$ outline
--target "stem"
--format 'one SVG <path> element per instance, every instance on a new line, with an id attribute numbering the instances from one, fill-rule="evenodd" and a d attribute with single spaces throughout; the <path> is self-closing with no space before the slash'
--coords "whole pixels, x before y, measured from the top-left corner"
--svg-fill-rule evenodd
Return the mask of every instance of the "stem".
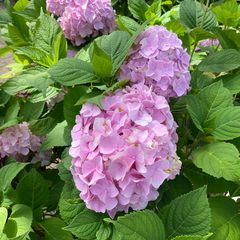
<path id="1" fill-rule="evenodd" d="M 195 51 L 198 44 L 198 41 L 194 43 L 194 45 L 193 49 L 191 53 L 190 60 L 191 63 L 193 56 L 193 55 Z"/>
<path id="2" fill-rule="evenodd" d="M 202 133 L 199 131 L 192 144 L 190 151 L 188 153 L 187 158 L 189 158 L 189 157 L 193 151 L 194 150 L 201 139 L 200 137 L 202 136 Z"/>

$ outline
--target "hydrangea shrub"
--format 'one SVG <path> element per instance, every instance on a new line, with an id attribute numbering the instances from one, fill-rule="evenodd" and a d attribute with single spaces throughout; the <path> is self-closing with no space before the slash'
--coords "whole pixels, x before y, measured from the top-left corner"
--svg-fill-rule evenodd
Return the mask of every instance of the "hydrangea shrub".
<path id="1" fill-rule="evenodd" d="M 0 75 L 0 239 L 6 240 L 10 239 L 119 240 L 199 240 L 239 240 L 240 232 L 239 204 L 240 156 L 240 119 L 239 96 L 240 90 L 239 73 L 240 69 L 239 4 L 236 0 L 218 2 L 190 0 L 172 1 L 129 0 L 125 1 L 95 0 L 19 0 L 13 5 L 6 0 L 0 16 L 1 37 L 6 43 L 0 50 L 2 65 L 8 64 Z"/>

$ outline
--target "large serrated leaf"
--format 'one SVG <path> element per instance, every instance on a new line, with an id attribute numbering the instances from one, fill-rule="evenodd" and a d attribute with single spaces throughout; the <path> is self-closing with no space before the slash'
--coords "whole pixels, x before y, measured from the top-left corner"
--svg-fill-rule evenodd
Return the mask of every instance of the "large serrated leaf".
<path id="1" fill-rule="evenodd" d="M 33 209 L 35 209 L 39 207 L 44 204 L 47 198 L 48 194 L 48 185 L 47 183 L 41 175 L 34 169 L 32 169 L 20 182 L 17 187 L 16 192 L 17 190 L 17 196 L 18 202 L 27 205 Z"/>
<path id="2" fill-rule="evenodd" d="M 149 7 L 145 0 L 128 0 L 128 8 L 134 17 L 135 18 L 141 21 L 145 21 L 146 20 L 145 13 L 148 9 Z"/>
<path id="3" fill-rule="evenodd" d="M 230 140 L 235 138 L 240 137 L 240 107 L 230 107 L 219 110 L 214 115 L 213 113 L 212 119 L 208 122 L 207 126 L 211 129 L 211 135 L 220 140 Z"/>
<path id="4" fill-rule="evenodd" d="M 6 191 L 11 185 L 12 180 L 17 176 L 17 174 L 29 163 L 23 163 L 16 162 L 6 165 L 0 169 L 0 190 Z"/>
<path id="5" fill-rule="evenodd" d="M 210 198 L 210 204 L 212 216 L 212 221 L 211 232 L 213 232 L 214 233 L 210 240 L 235 240 L 239 239 L 240 233 L 240 217 L 238 211 L 238 207 L 236 203 L 232 199 L 225 197 L 218 197 L 214 198 Z"/>
<path id="6" fill-rule="evenodd" d="M 204 235 L 208 234 L 210 227 L 210 210 L 206 191 L 206 187 L 202 187 L 179 197 L 174 200 L 168 205 L 162 209 L 160 213 L 162 217 L 165 226 L 166 232 L 168 239 L 180 235 Z"/>
<path id="7" fill-rule="evenodd" d="M 184 0 L 180 5 L 180 19 L 188 28 L 192 29 L 198 27 L 202 27 L 206 30 L 211 30 L 217 24 L 217 20 L 215 15 L 210 8 L 206 9 L 206 6 L 199 2 L 195 0 Z"/>
<path id="8" fill-rule="evenodd" d="M 77 215 L 68 226 L 64 228 L 64 229 L 69 231 L 79 238 L 85 240 L 90 240 L 94 239 L 99 228 L 100 228 L 102 219 L 100 215 L 96 213 L 89 210 L 85 210 Z"/>
<path id="9" fill-rule="evenodd" d="M 209 86 L 204 88 L 196 95 L 190 95 L 187 99 L 187 108 L 190 115 L 193 121 L 198 128 L 202 131 L 204 131 L 204 128 L 207 128 L 207 121 L 212 118 L 212 114 L 217 111 L 224 108 L 231 106 L 232 106 L 232 96 L 228 89 L 224 88 L 222 83 L 223 82 L 219 81 Z"/>
<path id="10" fill-rule="evenodd" d="M 200 63 L 198 67 L 200 71 L 209 72 L 214 72 L 218 73 L 223 72 L 227 72 L 236 69 L 240 67 L 240 52 L 234 49 L 224 49 L 213 53 L 208 56 Z"/>
<path id="11" fill-rule="evenodd" d="M 122 240 L 156 240 L 165 239 L 165 234 L 164 227 L 161 220 L 160 219 L 153 211 L 147 210 L 143 210 L 145 211 L 134 212 L 119 218 L 115 221 L 113 223 L 116 229 L 116 232 L 120 234 Z"/>
<path id="12" fill-rule="evenodd" d="M 196 166 L 200 168 L 205 172 L 215 177 L 220 178 L 222 177 L 227 180 L 232 181 L 240 181 L 240 162 L 239 153 L 237 149 L 234 145 L 229 143 L 220 142 L 218 143 L 214 143 L 206 145 L 197 149 L 193 153 L 193 161 Z"/>
<path id="13" fill-rule="evenodd" d="M 8 239 L 17 239 L 22 240 L 27 238 L 26 236 L 30 231 L 33 218 L 32 211 L 29 207 L 22 204 L 17 204 L 12 207 L 12 212 L 6 224 L 3 232 L 7 235 Z"/>
<path id="14" fill-rule="evenodd" d="M 53 217 L 48 219 L 47 219 L 40 223 L 39 222 L 40 227 L 44 230 L 45 234 L 44 239 L 47 240 L 72 240 L 73 238 L 71 234 L 63 229 L 66 225 L 65 224 L 62 220 L 58 218 Z"/>
<path id="15" fill-rule="evenodd" d="M 56 64 L 51 67 L 48 71 L 54 81 L 61 83 L 61 84 L 66 86 L 79 85 L 96 82 L 100 81 L 99 77 L 94 74 L 93 69 L 90 63 L 85 62 L 79 59 L 70 58 L 66 58 L 61 60 Z"/>

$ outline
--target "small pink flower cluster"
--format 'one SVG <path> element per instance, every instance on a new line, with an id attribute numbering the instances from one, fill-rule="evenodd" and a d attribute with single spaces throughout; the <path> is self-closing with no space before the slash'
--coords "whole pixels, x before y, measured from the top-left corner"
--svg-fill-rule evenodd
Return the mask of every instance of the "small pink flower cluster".
<path id="1" fill-rule="evenodd" d="M 95 37 L 101 34 L 106 34 L 112 31 L 116 28 L 115 16 L 115 12 L 112 7 L 110 0 L 52 0 L 48 0 L 47 5 L 49 11 L 59 16 L 60 16 L 59 21 L 66 38 L 70 40 L 74 45 L 79 46 L 84 43 L 86 38 L 91 37 Z"/>
<path id="2" fill-rule="evenodd" d="M 154 93 L 148 86 L 141 84 L 136 84 L 131 87 L 127 87 L 103 98 L 103 108 L 101 111 L 96 105 L 88 103 L 84 104 L 80 113 L 76 118 L 76 124 L 72 130 L 72 142 L 69 154 L 73 157 L 71 170 L 77 188 L 81 191 L 80 196 L 85 202 L 87 207 L 97 212 L 103 212 L 108 211 L 109 215 L 113 217 L 117 211 L 126 211 L 130 208 L 137 210 L 145 208 L 149 201 L 155 200 L 158 196 L 158 189 L 165 179 L 173 179 L 179 172 L 182 164 L 176 154 L 176 143 L 178 139 L 176 132 L 176 124 L 170 111 L 169 104 L 165 98 Z"/>
<path id="3" fill-rule="evenodd" d="M 149 86 L 153 87 L 154 92 L 169 99 L 169 97 L 176 97 L 184 95 L 189 88 L 190 79 L 189 66 L 190 56 L 182 47 L 182 43 L 175 33 L 168 31 L 164 26 L 152 26 L 140 34 L 130 52 L 128 57 L 122 66 L 119 73 L 119 80 L 128 79 L 134 84 L 137 83 L 144 83 Z"/>
<path id="4" fill-rule="evenodd" d="M 201 51 L 201 48 L 199 47 L 215 47 L 219 45 L 219 40 L 217 39 L 205 39 L 207 40 L 202 40 L 198 42 L 198 48 L 197 46 L 196 51 Z"/>
<path id="5" fill-rule="evenodd" d="M 46 2 L 48 11 L 52 13 L 57 16 L 61 16 L 63 13 L 65 9 L 70 1 L 71 0 L 47 0 Z"/>
<path id="6" fill-rule="evenodd" d="M 41 138 L 37 136 L 32 134 L 28 126 L 28 122 L 23 122 L 23 123 L 15 125 L 11 127 L 5 129 L 0 135 L 0 158 L 9 157 L 13 157 L 17 159 L 15 160 L 20 160 L 25 159 L 24 157 L 28 155 L 31 152 L 35 152 L 36 154 L 34 157 L 34 162 L 41 162 L 42 166 L 45 165 L 49 164 L 49 152 L 38 152 L 40 151 L 41 143 Z"/>

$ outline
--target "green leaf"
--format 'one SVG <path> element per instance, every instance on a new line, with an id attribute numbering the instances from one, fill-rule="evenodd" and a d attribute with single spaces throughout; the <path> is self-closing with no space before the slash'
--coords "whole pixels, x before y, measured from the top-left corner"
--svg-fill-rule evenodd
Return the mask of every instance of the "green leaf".
<path id="1" fill-rule="evenodd" d="M 167 204 L 170 202 L 174 199 L 181 195 L 189 192 L 193 190 L 191 182 L 185 177 L 181 175 L 179 175 L 173 180 L 164 182 L 163 187 L 162 185 L 163 192 L 160 194 L 162 195 L 160 203 L 158 205 L 162 207 L 162 206 Z"/>
<path id="2" fill-rule="evenodd" d="M 21 107 L 20 114 L 23 118 L 23 120 L 29 122 L 31 120 L 33 120 L 38 119 L 41 115 L 43 111 L 45 104 L 44 102 L 34 103 L 29 102 L 25 102 Z"/>
<path id="3" fill-rule="evenodd" d="M 111 227 L 108 225 L 104 223 L 100 226 L 100 227 L 96 234 L 97 240 L 108 240 L 110 236 L 112 231 L 111 232 Z"/>
<path id="4" fill-rule="evenodd" d="M 222 178 L 216 178 L 205 173 L 200 169 L 195 166 L 192 161 L 190 162 L 185 162 L 183 165 L 182 169 L 184 176 L 188 178 L 192 184 L 193 188 L 196 189 L 206 185 L 208 193 L 215 194 L 222 194 L 228 191 L 233 183 Z"/>
<path id="5" fill-rule="evenodd" d="M 53 61 L 50 57 L 48 53 L 43 50 L 42 49 L 30 46 L 25 46 L 27 47 L 23 47 L 15 48 L 15 53 L 18 55 L 22 55 L 29 58 L 34 62 L 40 65 L 46 67 L 51 67 L 49 66 L 53 65 Z"/>
<path id="6" fill-rule="evenodd" d="M 77 87 L 69 89 L 67 94 L 65 95 L 63 105 L 63 110 L 64 116 L 69 125 L 72 126 L 76 123 L 75 122 L 76 115 L 78 115 L 80 111 L 80 106 L 77 106 L 75 105 L 79 99 L 81 97 L 86 94 L 86 91 L 88 88 L 84 86 L 77 86 Z"/>
<path id="7" fill-rule="evenodd" d="M 196 27 L 198 28 L 194 28 L 190 33 L 191 37 L 193 37 L 196 42 L 206 39 L 210 38 L 212 39 L 216 38 L 215 35 L 208 31 L 207 31 L 200 27 Z"/>
<path id="8" fill-rule="evenodd" d="M 118 217 L 117 221 L 114 221 L 113 223 L 115 227 L 117 232 L 121 235 L 121 239 L 124 240 L 156 240 L 165 239 L 165 233 L 163 224 L 159 217 L 152 211 L 148 210 L 143 210 L 145 211 L 140 211 L 131 213 L 121 217 Z"/>
<path id="9" fill-rule="evenodd" d="M 138 30 L 140 26 L 137 22 L 130 18 L 126 16 L 118 16 L 117 21 L 118 27 L 122 30 L 127 32 L 132 35 Z"/>
<path id="10" fill-rule="evenodd" d="M 214 72 L 218 73 L 223 72 L 227 72 L 235 69 L 240 67 L 240 52 L 236 50 L 232 49 L 224 49 L 213 53 L 208 56 L 200 63 L 198 67 L 200 71 L 210 72 Z"/>
<path id="11" fill-rule="evenodd" d="M 7 46 L 0 48 L 0 57 L 4 56 L 6 54 L 11 51 L 11 48 Z"/>
<path id="12" fill-rule="evenodd" d="M 59 93 L 59 89 L 54 87 L 49 86 L 46 90 L 46 92 L 45 93 L 37 92 L 33 93 L 29 99 L 30 102 L 32 103 L 36 103 L 46 101 L 54 97 Z"/>
<path id="13" fill-rule="evenodd" d="M 56 64 L 51 67 L 48 71 L 54 81 L 61 83 L 61 84 L 66 86 L 79 85 L 96 82 L 100 81 L 98 76 L 94 74 L 93 69 L 90 63 L 85 62 L 79 59 L 71 58 L 67 58 L 61 60 Z"/>
<path id="14" fill-rule="evenodd" d="M 85 204 L 81 201 L 79 197 L 74 199 L 72 198 L 64 198 L 63 195 L 60 199 L 59 205 L 59 209 L 61 217 L 65 222 L 69 224 L 75 217 L 85 209 Z"/>
<path id="15" fill-rule="evenodd" d="M 96 234 L 101 225 L 101 220 L 102 220 L 99 214 L 96 213 L 88 210 L 85 210 L 77 215 L 68 226 L 64 228 L 64 229 L 69 231 L 76 236 L 81 239 L 86 240 L 91 240 L 95 238 L 96 236 Z"/>
<path id="16" fill-rule="evenodd" d="M 112 64 L 111 57 L 102 49 L 97 45 L 96 41 L 93 42 L 93 47 L 91 57 L 91 61 L 93 68 L 94 72 L 101 77 L 109 77 L 111 76 L 112 68 Z"/>
<path id="17" fill-rule="evenodd" d="M 27 0 L 18 0 L 14 6 L 14 8 L 13 6 L 14 10 L 18 11 L 23 10 L 26 8 L 29 3 L 29 1 Z"/>
<path id="18" fill-rule="evenodd" d="M 20 29 L 15 26 L 11 24 L 9 24 L 8 27 L 8 33 L 11 40 L 15 47 L 16 46 L 23 46 L 27 45 L 27 43 L 25 38 L 22 33 Z"/>
<path id="19" fill-rule="evenodd" d="M 187 108 L 190 115 L 197 128 L 203 131 L 206 126 L 206 122 L 212 117 L 212 114 L 218 110 L 231 106 L 232 106 L 232 96 L 230 92 L 225 88 L 224 88 L 222 83 L 223 82 L 219 81 L 203 89 L 196 95 L 190 95 L 187 99 Z"/>
<path id="20" fill-rule="evenodd" d="M 225 197 L 218 197 L 214 198 L 210 198 L 210 204 L 212 216 L 212 222 L 211 231 L 215 234 L 209 239 L 214 240 L 234 240 L 239 238 L 240 234 L 240 217 L 238 211 L 238 207 L 236 203 L 232 199 Z"/>
<path id="21" fill-rule="evenodd" d="M 49 85 L 53 83 L 50 78 L 45 68 L 38 67 L 28 70 L 24 71 L 22 74 L 12 78 L 2 85 L 4 91 L 10 95 L 15 95 L 20 92 L 23 91 L 28 91 L 32 93 L 33 92 L 41 91 L 46 94 L 46 91 Z"/>
<path id="22" fill-rule="evenodd" d="M 71 234 L 63 229 L 65 226 L 65 224 L 61 219 L 53 217 L 52 218 L 44 220 L 43 222 L 39 223 L 40 227 L 44 230 L 45 234 L 44 239 L 47 240 L 72 240 L 73 238 Z"/>
<path id="23" fill-rule="evenodd" d="M 45 118 L 33 121 L 30 122 L 30 130 L 36 135 L 45 135 L 49 133 L 57 124 L 57 122 L 54 118 L 48 117 Z"/>
<path id="24" fill-rule="evenodd" d="M 56 126 L 47 136 L 47 137 L 42 144 L 42 150 L 50 149 L 57 146 L 67 146 L 69 145 L 66 141 L 64 137 L 64 133 L 66 126 L 67 128 L 67 123 L 68 122 L 64 121 L 60 123 L 56 125 Z"/>
<path id="25" fill-rule="evenodd" d="M 18 120 L 17 119 L 13 119 L 0 126 L 0 131 L 1 131 L 16 124 L 18 123 Z"/>
<path id="26" fill-rule="evenodd" d="M 213 234 L 209 234 L 206 236 L 188 236 L 190 235 L 186 236 L 178 236 L 170 240 L 205 240 L 209 239 L 212 235 Z"/>
<path id="27" fill-rule="evenodd" d="M 214 137 L 220 140 L 230 140 L 235 138 L 240 137 L 240 133 L 239 128 L 240 130 L 240 107 L 230 107 L 222 109 L 221 109 L 214 114 L 213 115 L 211 121 L 210 119 L 207 125 L 209 129 L 213 129 L 210 132 Z"/>
<path id="28" fill-rule="evenodd" d="M 226 31 L 224 31 L 220 28 L 214 28 L 213 31 L 216 35 L 219 41 L 222 48 L 227 49 L 234 49 L 238 50 L 239 49 L 237 45 L 234 41 L 234 40 L 231 39 L 231 36 L 228 35 Z"/>
<path id="29" fill-rule="evenodd" d="M 5 123 L 6 123 L 12 120 L 17 119 L 18 113 L 20 109 L 20 105 L 18 100 L 14 99 L 11 101 L 10 101 L 7 107 L 7 109 L 4 119 Z"/>
<path id="30" fill-rule="evenodd" d="M 215 15 L 212 11 L 211 9 L 206 9 L 206 6 L 200 3 L 195 0 L 184 0 L 180 5 L 180 19 L 188 28 L 192 29 L 196 27 L 202 27 L 206 30 L 211 30 L 217 24 L 217 20 Z"/>
<path id="31" fill-rule="evenodd" d="M 18 202 L 27 205 L 33 209 L 36 209 L 45 203 L 46 200 L 48 195 L 48 185 L 47 183 L 41 175 L 34 169 L 32 169 L 25 177 L 21 179 L 20 183 L 17 186 L 17 190 L 16 188 L 17 194 Z"/>
<path id="32" fill-rule="evenodd" d="M 128 0 L 128 8 L 130 12 L 131 12 L 134 17 L 135 18 L 143 22 L 144 21 L 146 20 L 145 16 L 145 12 L 147 11 L 149 7 L 145 0 Z"/>
<path id="33" fill-rule="evenodd" d="M 112 76 L 114 75 L 117 69 L 116 68 L 117 64 L 119 63 L 118 60 L 118 59 L 125 50 L 126 47 L 130 39 L 130 35 L 126 32 L 122 31 L 116 31 L 108 35 L 107 35 L 97 38 L 95 41 L 99 48 L 100 48 L 109 56 L 110 56 L 112 64 L 113 64 L 112 69 Z"/>
<path id="34" fill-rule="evenodd" d="M 234 145 L 229 143 L 220 142 L 218 143 L 214 143 L 206 145 L 197 149 L 193 153 L 193 161 L 196 166 L 200 168 L 205 172 L 213 176 L 218 178 L 222 177 L 227 180 L 232 181 L 240 181 L 240 162 L 239 153 L 237 149 Z"/>
<path id="35" fill-rule="evenodd" d="M 24 236 L 29 233 L 31 229 L 32 219 L 32 209 L 27 206 L 21 204 L 17 204 L 12 207 L 12 212 L 6 224 L 3 232 L 7 235 L 8 238 L 13 239 L 17 238 L 18 237 L 23 237 L 18 239 L 26 239 Z"/>
<path id="36" fill-rule="evenodd" d="M 8 211 L 7 208 L 3 207 L 0 207 L 0 237 L 4 229 L 5 224 L 7 220 L 8 215 Z"/>
<path id="37" fill-rule="evenodd" d="M 222 77 L 219 78 L 222 80 L 224 87 L 226 87 L 232 94 L 236 94 L 240 92 L 240 75 L 238 74 L 232 74 L 234 75 L 230 74 L 232 75 L 226 75 Z"/>
<path id="38" fill-rule="evenodd" d="M 112 33 L 108 35 L 103 36 L 95 40 L 97 43 L 99 47 L 100 47 L 111 57 L 113 66 L 112 75 L 113 76 L 115 75 L 118 70 L 121 66 L 126 57 L 127 57 L 129 50 L 135 41 L 137 37 L 145 28 L 151 20 L 148 20 L 141 25 L 132 36 L 126 32 L 122 31 L 115 31 Z"/>
<path id="39" fill-rule="evenodd" d="M 235 27 L 238 25 L 240 16 L 240 7 L 236 0 L 229 0 L 219 4 L 213 8 L 213 10 L 216 14 L 219 22 L 220 22 L 226 26 Z"/>
<path id="40" fill-rule="evenodd" d="M 210 214 L 210 210 L 206 191 L 206 187 L 203 187 L 183 195 L 175 199 L 168 205 L 162 209 L 160 213 L 161 213 L 163 221 L 165 226 L 166 232 L 168 239 L 180 235 L 205 235 L 209 233 L 211 219 Z"/>
<path id="41" fill-rule="evenodd" d="M 53 54 L 53 60 L 55 64 L 59 59 L 65 58 L 67 55 L 67 41 L 64 36 L 62 32 L 60 32 L 54 37 L 52 50 Z"/>
<path id="42" fill-rule="evenodd" d="M 15 163 L 11 163 L 7 165 L 6 165 L 0 169 L 0 190 L 6 191 L 7 190 L 11 187 L 11 183 L 12 181 L 17 175 L 28 163 L 24 163 L 14 162 Z"/>
<path id="43" fill-rule="evenodd" d="M 52 49 L 56 35 L 61 32 L 59 25 L 56 19 L 52 16 L 45 14 L 42 11 L 41 13 L 38 19 L 37 19 L 33 34 L 33 40 L 34 47 L 38 48 L 52 55 Z M 52 58 L 53 60 L 53 56 L 51 56 Z"/>

